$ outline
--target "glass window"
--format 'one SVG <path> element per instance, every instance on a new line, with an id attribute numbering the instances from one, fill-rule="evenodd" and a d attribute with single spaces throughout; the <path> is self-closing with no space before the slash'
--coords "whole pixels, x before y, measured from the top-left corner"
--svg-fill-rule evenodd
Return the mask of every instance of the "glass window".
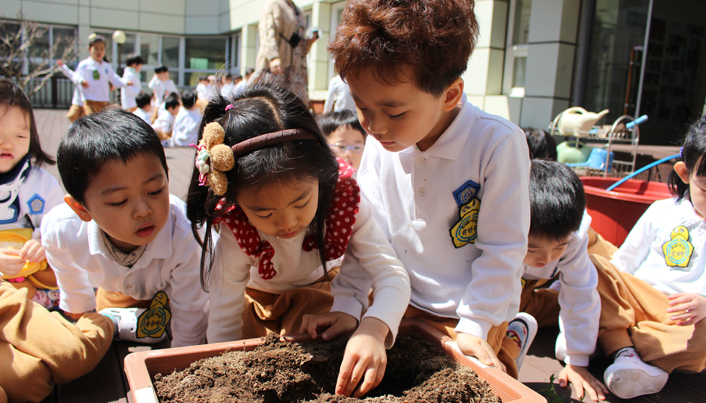
<path id="1" fill-rule="evenodd" d="M 217 70 L 223 67 L 226 62 L 226 38 L 221 37 L 213 38 L 202 37 L 198 38 L 185 38 L 185 68 L 193 70 L 207 70 L 205 69 Z"/>
<path id="2" fill-rule="evenodd" d="M 63 27 L 53 27 L 53 42 L 57 47 L 55 55 L 55 59 L 64 59 L 64 55 L 69 53 L 67 47 L 76 37 L 76 32 L 75 28 Z M 72 61 L 65 60 L 65 62 L 70 62 Z"/>
<path id="3" fill-rule="evenodd" d="M 26 40 L 31 40 L 33 45 L 28 48 L 28 56 L 31 58 L 44 58 L 49 55 L 50 41 L 50 36 L 49 29 L 45 26 L 36 26 L 25 31 Z"/>
<path id="4" fill-rule="evenodd" d="M 233 47 L 232 64 L 234 68 L 239 68 L 240 66 L 239 62 L 240 48 L 240 41 L 241 35 L 237 34 L 233 36 Z"/>
<path id="5" fill-rule="evenodd" d="M 162 36 L 162 56 L 161 63 L 166 66 L 170 68 L 178 68 L 179 59 L 179 46 L 180 38 L 174 37 Z M 176 72 L 170 71 L 170 76 Z"/>
<path id="6" fill-rule="evenodd" d="M 155 34 L 140 33 L 140 48 L 139 52 L 144 61 L 146 65 L 157 66 L 159 63 L 158 59 L 159 53 L 159 35 Z"/>
<path id="7" fill-rule="evenodd" d="M 532 2 L 531 0 L 516 0 L 515 12 L 513 28 L 513 45 L 522 44 L 527 44 L 528 42 L 529 25 Z"/>
<path id="8" fill-rule="evenodd" d="M 122 45 L 120 50 L 121 54 L 120 59 L 122 65 L 125 65 L 126 61 L 130 54 L 136 53 L 135 52 L 136 34 L 132 33 L 126 33 L 126 41 Z"/>
<path id="9" fill-rule="evenodd" d="M 528 49 L 528 44 L 530 19 L 532 4 L 532 0 L 512 0 L 510 16 L 511 23 L 506 46 L 506 58 L 504 70 L 503 89 L 503 93 L 512 96 L 520 97 L 524 96 L 524 88 L 526 64 Z"/>

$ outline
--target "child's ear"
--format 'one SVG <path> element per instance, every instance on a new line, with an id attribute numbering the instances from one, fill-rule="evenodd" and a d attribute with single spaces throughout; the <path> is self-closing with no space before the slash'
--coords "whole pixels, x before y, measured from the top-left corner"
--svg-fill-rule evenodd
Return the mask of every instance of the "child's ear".
<path id="1" fill-rule="evenodd" d="M 446 89 L 444 94 L 442 95 L 443 99 L 443 110 L 448 112 L 454 109 L 459 103 L 462 97 L 463 93 L 464 84 L 463 79 L 459 77 Z"/>
<path id="2" fill-rule="evenodd" d="M 64 196 L 64 200 L 70 207 L 79 217 L 82 221 L 87 222 L 93 221 L 89 211 L 79 202 L 75 198 L 69 194 Z"/>
<path id="3" fill-rule="evenodd" d="M 680 178 L 685 184 L 689 184 L 689 176 L 688 169 L 684 162 L 680 161 L 676 163 L 675 164 L 673 168 L 674 170 Z"/>

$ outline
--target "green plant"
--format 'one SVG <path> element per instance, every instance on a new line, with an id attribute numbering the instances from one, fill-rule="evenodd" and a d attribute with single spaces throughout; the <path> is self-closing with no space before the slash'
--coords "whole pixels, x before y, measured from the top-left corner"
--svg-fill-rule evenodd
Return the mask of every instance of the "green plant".
<path id="1" fill-rule="evenodd" d="M 555 377 L 553 373 L 549 379 L 549 387 L 545 389 L 539 391 L 539 393 L 543 395 L 547 400 L 548 403 L 564 403 L 564 399 L 556 392 L 554 383 Z M 583 403 L 586 396 L 585 393 L 579 400 L 580 403 Z"/>

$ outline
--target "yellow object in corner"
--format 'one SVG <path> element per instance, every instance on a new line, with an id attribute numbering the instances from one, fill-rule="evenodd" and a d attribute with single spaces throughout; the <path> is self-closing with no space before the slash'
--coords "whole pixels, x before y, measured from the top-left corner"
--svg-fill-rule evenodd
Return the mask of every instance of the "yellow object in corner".
<path id="1" fill-rule="evenodd" d="M 9 249 L 20 250 L 25 243 L 32 238 L 33 229 L 9 229 L 0 231 L 0 250 Z M 24 268 L 16 275 L 4 275 L 2 279 L 10 279 L 22 277 L 27 277 L 37 272 L 45 270 L 48 266 L 46 260 L 39 262 L 26 262 Z"/>

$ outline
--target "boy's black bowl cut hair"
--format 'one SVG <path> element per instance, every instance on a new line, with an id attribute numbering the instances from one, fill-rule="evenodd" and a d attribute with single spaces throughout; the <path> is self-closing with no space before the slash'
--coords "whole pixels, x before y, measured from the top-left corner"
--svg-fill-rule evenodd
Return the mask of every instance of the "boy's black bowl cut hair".
<path id="1" fill-rule="evenodd" d="M 531 221 L 529 235 L 551 240 L 564 240 L 580 227 L 586 205 L 586 201 L 583 184 L 578 176 L 573 172 L 571 168 L 561 163 L 553 161 L 534 159 L 531 163 L 529 190 L 530 196 Z"/>
<path id="2" fill-rule="evenodd" d="M 349 127 L 354 130 L 361 132 L 364 140 L 367 138 L 367 132 L 362 127 L 358 119 L 357 113 L 347 109 L 335 112 L 331 112 L 317 116 L 317 122 L 324 137 L 329 138 L 332 133 L 342 126 L 345 127 Z"/>
<path id="3" fill-rule="evenodd" d="M 163 147 L 159 138 L 151 126 L 134 114 L 118 108 L 110 107 L 98 113 L 79 118 L 70 125 L 66 134 L 60 142 L 57 154 L 58 168 L 62 181 L 67 192 L 85 207 L 85 192 L 91 181 L 100 171 L 107 162 L 118 160 L 128 163 L 132 158 L 141 153 L 151 154 L 158 158 L 168 178 L 168 168 Z"/>

